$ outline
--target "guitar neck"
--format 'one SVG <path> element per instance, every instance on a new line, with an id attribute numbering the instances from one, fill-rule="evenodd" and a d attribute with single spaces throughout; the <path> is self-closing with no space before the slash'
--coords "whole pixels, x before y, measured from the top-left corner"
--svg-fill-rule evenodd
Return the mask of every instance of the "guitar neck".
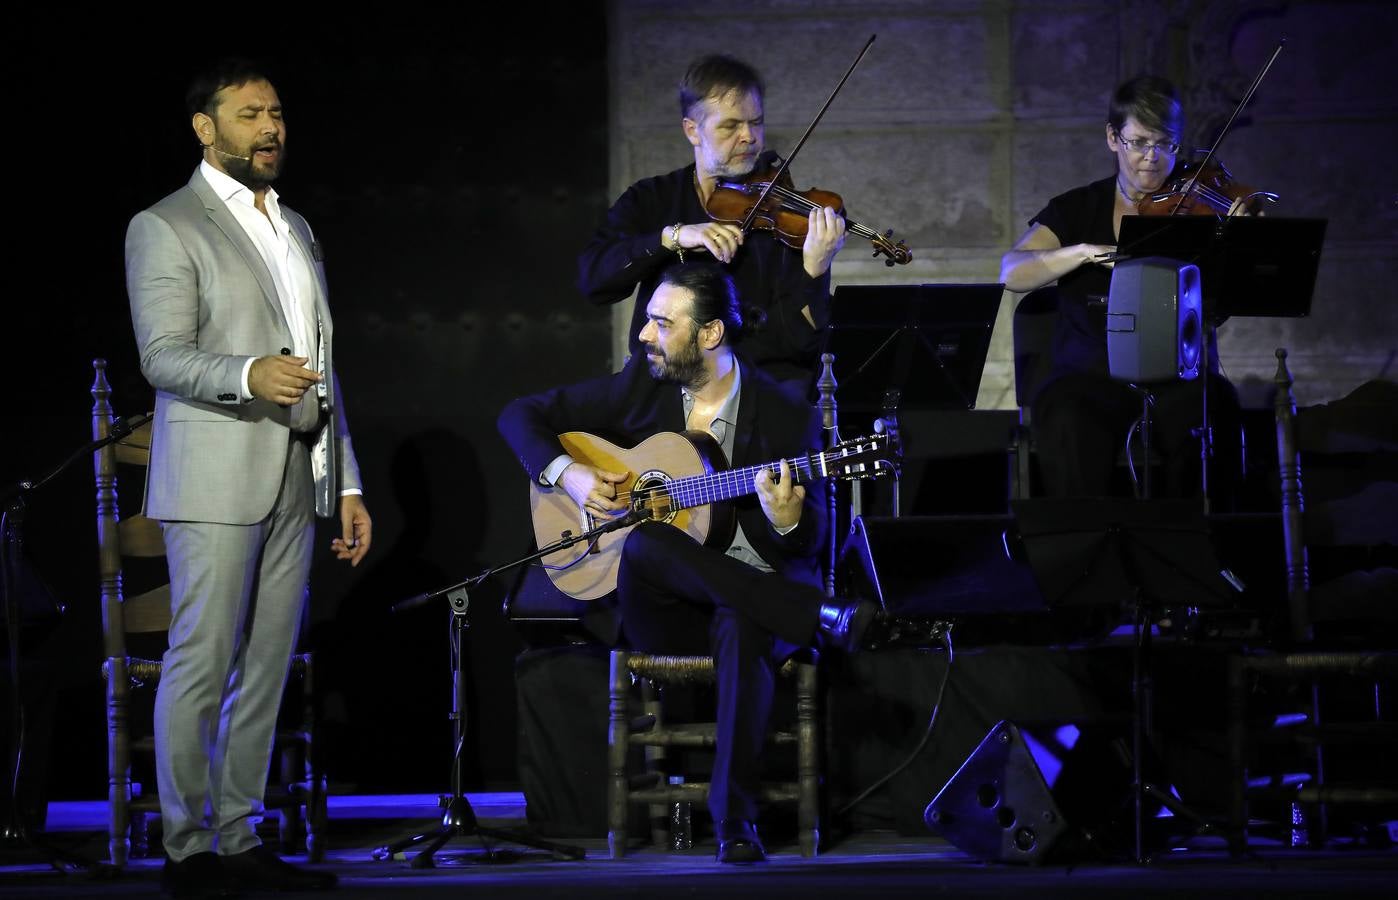
<path id="1" fill-rule="evenodd" d="M 671 481 L 666 490 L 673 509 L 684 509 L 733 499 L 755 493 L 757 474 L 764 470 L 778 470 L 781 460 L 777 462 L 688 477 Z M 804 484 L 822 476 L 827 454 L 819 453 L 786 459 L 795 484 Z"/>

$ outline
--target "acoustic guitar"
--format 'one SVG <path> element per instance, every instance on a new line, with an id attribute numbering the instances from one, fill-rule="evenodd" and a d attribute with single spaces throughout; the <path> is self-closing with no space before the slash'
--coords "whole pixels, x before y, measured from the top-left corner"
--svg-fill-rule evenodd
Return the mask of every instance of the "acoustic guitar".
<path id="1" fill-rule="evenodd" d="M 617 486 L 617 497 L 627 502 L 630 525 L 599 534 L 594 540 L 555 552 L 541 560 L 557 589 L 579 600 L 594 600 L 615 590 L 622 546 L 633 525 L 644 520 L 660 521 L 682 529 L 703 544 L 726 547 L 735 533 L 737 515 L 728 501 L 756 492 L 755 478 L 761 469 L 779 470 L 780 461 L 730 470 L 718 442 L 706 432 L 660 432 L 628 450 L 584 431 L 560 434 L 560 441 L 571 458 L 606 471 L 627 473 L 627 480 Z M 823 478 L 856 479 L 893 473 L 898 458 L 895 443 L 888 434 L 874 434 L 786 460 L 796 485 Z M 530 505 L 537 546 L 542 548 L 566 535 L 584 535 L 616 518 L 595 516 L 577 505 L 562 487 L 548 487 L 534 483 L 530 487 Z"/>

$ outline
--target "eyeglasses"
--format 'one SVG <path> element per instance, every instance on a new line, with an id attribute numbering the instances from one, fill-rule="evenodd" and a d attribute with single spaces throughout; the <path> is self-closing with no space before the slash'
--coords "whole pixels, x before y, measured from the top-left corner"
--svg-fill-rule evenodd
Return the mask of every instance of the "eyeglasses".
<path id="1" fill-rule="evenodd" d="M 1151 142 L 1141 138 L 1126 138 L 1117 131 L 1118 140 L 1133 152 L 1144 156 L 1152 150 L 1164 155 L 1175 155 L 1180 148 L 1180 144 L 1174 141 L 1166 142 Z"/>

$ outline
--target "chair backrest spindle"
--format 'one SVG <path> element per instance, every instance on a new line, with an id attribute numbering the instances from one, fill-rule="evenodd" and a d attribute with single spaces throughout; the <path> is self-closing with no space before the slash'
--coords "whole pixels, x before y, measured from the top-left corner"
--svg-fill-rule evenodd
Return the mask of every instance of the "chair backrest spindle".
<path id="1" fill-rule="evenodd" d="M 1286 572 L 1286 583 L 1291 640 L 1297 642 L 1309 642 L 1313 634 L 1308 608 L 1309 590 L 1309 572 L 1308 557 L 1303 530 L 1304 496 L 1299 449 L 1296 434 L 1296 408 L 1293 388 L 1294 380 L 1286 364 L 1287 350 L 1278 347 L 1276 354 L 1278 365 L 1275 377 L 1276 393 L 1274 400 Z"/>
<path id="2" fill-rule="evenodd" d="M 104 651 L 106 658 L 126 657 L 125 636 L 117 496 L 116 455 L 114 445 L 110 443 L 94 452 L 94 468 L 96 491 L 100 600 L 103 619 Z M 95 441 L 110 436 L 114 420 L 110 399 L 111 389 L 106 374 L 107 360 L 99 358 L 93 361 L 95 376 L 91 392 L 94 401 L 92 409 L 92 436 Z"/>

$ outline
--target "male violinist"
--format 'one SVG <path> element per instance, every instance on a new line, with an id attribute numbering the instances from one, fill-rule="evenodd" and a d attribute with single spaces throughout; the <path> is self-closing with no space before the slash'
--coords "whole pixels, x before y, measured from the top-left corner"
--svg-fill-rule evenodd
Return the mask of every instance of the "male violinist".
<path id="1" fill-rule="evenodd" d="M 782 244 L 769 232 L 743 232 L 739 226 L 712 221 L 705 208 L 720 179 L 740 180 L 773 165 L 772 154 L 764 154 L 764 86 L 758 73 L 747 64 L 727 56 L 711 54 L 692 63 L 678 89 L 682 132 L 693 148 L 694 163 L 664 175 L 643 179 L 625 190 L 578 259 L 578 287 L 594 304 L 615 303 L 628 297 L 639 286 L 627 341 L 631 354 L 638 350 L 647 307 L 664 270 L 672 264 L 709 256 L 726 265 L 737 286 L 746 318 L 744 353 L 756 365 L 780 381 L 794 381 L 802 391 L 811 383 L 830 304 L 830 264 L 845 240 L 845 220 L 828 206 L 809 213 L 807 238 L 799 252 Z"/>
<path id="2" fill-rule="evenodd" d="M 1173 84 L 1162 78 L 1142 74 L 1121 84 L 1110 99 L 1105 130 L 1106 145 L 1115 162 L 1113 175 L 1058 195 L 1030 220 L 1030 227 L 1002 258 L 1001 280 L 1011 291 L 1026 292 L 1058 282 L 1058 312 L 1053 341 L 1051 373 L 1030 403 L 1045 492 L 1051 496 L 1108 496 L 1116 455 L 1134 421 L 1142 415 L 1142 397 L 1127 384 L 1110 378 L 1106 342 L 1106 299 L 1110 291 L 1111 263 L 1123 216 L 1136 214 L 1140 200 L 1162 188 L 1175 168 L 1184 126 L 1183 113 Z M 1165 461 L 1164 495 L 1184 497 L 1198 492 L 1202 403 L 1200 380 L 1153 384 L 1151 453 Z M 1215 331 L 1209 328 L 1209 414 L 1213 427 L 1214 458 L 1210 465 L 1210 495 L 1225 496 L 1234 485 L 1241 452 L 1238 439 L 1238 401 L 1234 386 L 1219 374 Z"/>

